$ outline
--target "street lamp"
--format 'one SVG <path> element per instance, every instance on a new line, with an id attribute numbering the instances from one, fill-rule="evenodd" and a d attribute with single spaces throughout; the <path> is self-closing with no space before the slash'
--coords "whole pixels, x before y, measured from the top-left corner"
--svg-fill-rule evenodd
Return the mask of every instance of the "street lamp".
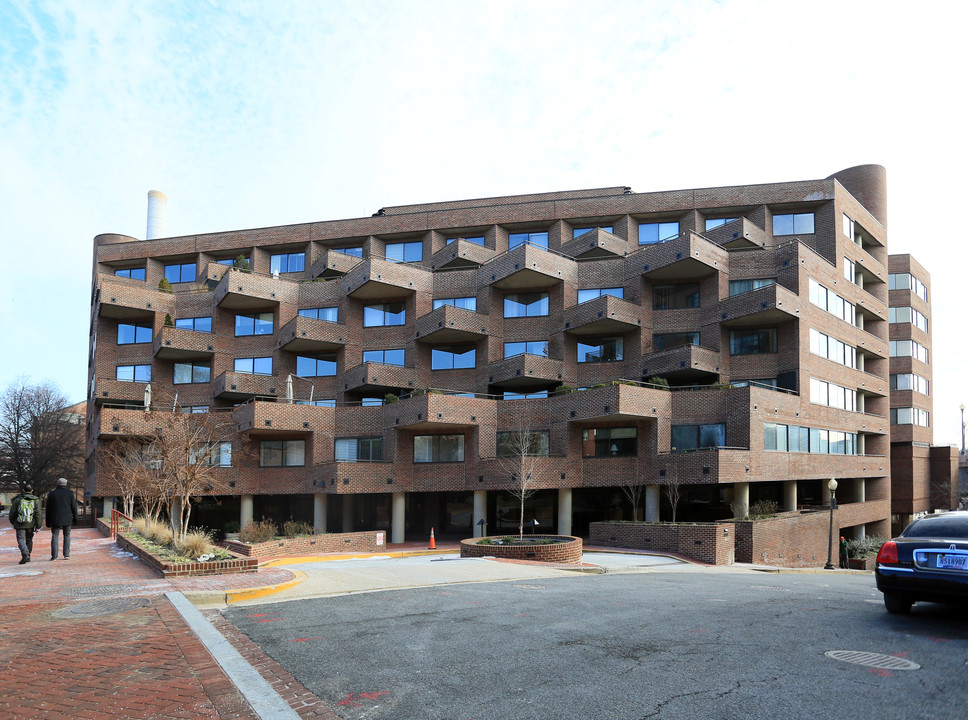
<path id="1" fill-rule="evenodd" d="M 827 562 L 823 569 L 834 569 L 835 567 L 832 562 L 832 548 L 833 526 L 834 509 L 836 508 L 836 503 L 835 492 L 838 486 L 837 481 L 832 478 L 828 481 L 827 486 L 830 492 L 830 521 L 828 537 L 828 551 Z"/>

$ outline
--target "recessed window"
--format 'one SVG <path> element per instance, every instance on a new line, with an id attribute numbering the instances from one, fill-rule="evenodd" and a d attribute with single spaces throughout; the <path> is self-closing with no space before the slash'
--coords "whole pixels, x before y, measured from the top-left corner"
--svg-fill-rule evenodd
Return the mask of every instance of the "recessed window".
<path id="1" fill-rule="evenodd" d="M 844 365 L 856 369 L 856 348 L 810 327 L 809 335 L 810 339 L 810 351 L 814 354 Z"/>
<path id="2" fill-rule="evenodd" d="M 329 407 L 336 408 L 336 400 L 332 397 L 327 399 L 299 400 L 295 400 L 295 404 L 322 407 Z"/>
<path id="3" fill-rule="evenodd" d="M 187 406 L 179 406 L 178 412 L 185 414 L 203 414 L 209 412 L 209 406 L 205 405 L 191 405 Z"/>
<path id="4" fill-rule="evenodd" d="M 127 324 L 119 323 L 117 335 L 117 345 L 127 344 L 150 343 L 152 340 L 152 326 L 143 324 Z"/>
<path id="5" fill-rule="evenodd" d="M 929 380 L 919 375 L 911 373 L 906 373 L 902 374 L 891 374 L 890 379 L 890 390 L 910 390 L 925 395 L 930 395 L 929 390 L 930 384 Z"/>
<path id="6" fill-rule="evenodd" d="M 764 329 L 738 330 L 730 332 L 730 355 L 738 355 L 773 353 L 777 352 L 777 333 L 775 328 L 766 328 Z"/>
<path id="7" fill-rule="evenodd" d="M 191 282 L 195 282 L 197 273 L 195 263 L 187 263 L 183 264 L 178 264 L 166 265 L 164 271 L 164 277 L 171 284 Z"/>
<path id="8" fill-rule="evenodd" d="M 437 346 L 432 348 L 432 370 L 457 369 L 464 369 L 476 367 L 476 350 L 473 345 L 469 346 Z"/>
<path id="9" fill-rule="evenodd" d="M 921 312 L 916 309 L 909 306 L 901 307 L 889 307 L 889 323 L 895 324 L 902 323 L 909 323 L 920 329 L 926 333 L 928 332 L 928 320 Z"/>
<path id="10" fill-rule="evenodd" d="M 729 218 L 710 218 L 705 220 L 705 230 L 708 231 L 726 224 L 735 221 L 739 218 L 733 217 Z"/>
<path id="11" fill-rule="evenodd" d="M 472 237 L 466 237 L 462 238 L 456 237 L 447 238 L 445 244 L 449 245 L 455 241 L 455 240 L 462 239 L 468 242 L 482 246 L 486 245 L 485 244 L 485 236 L 474 236 Z"/>
<path id="12" fill-rule="evenodd" d="M 414 463 L 441 463 L 464 462 L 464 443 L 465 439 L 463 433 L 453 435 L 420 435 L 414 436 Z"/>
<path id="13" fill-rule="evenodd" d="M 504 357 L 507 358 L 523 354 L 527 354 L 548 357 L 548 341 L 520 341 L 518 342 L 506 342 L 504 345 Z"/>
<path id="14" fill-rule="evenodd" d="M 380 363 L 390 365 L 404 366 L 405 362 L 405 349 L 385 349 L 383 350 L 368 350 L 363 352 L 363 363 Z"/>
<path id="15" fill-rule="evenodd" d="M 270 273 L 275 274 L 301 272 L 305 270 L 305 252 L 297 253 L 275 254 L 270 256 Z"/>
<path id="16" fill-rule="evenodd" d="M 699 345 L 700 337 L 700 332 L 683 332 L 681 333 L 667 333 L 653 334 L 653 352 L 655 352 L 688 345 Z"/>
<path id="17" fill-rule="evenodd" d="M 382 462 L 383 438 L 379 436 L 367 437 L 336 438 L 335 443 L 335 461 L 340 462 Z"/>
<path id="18" fill-rule="evenodd" d="M 333 248 L 334 251 L 351 256 L 359 258 L 363 257 L 363 246 L 354 246 L 352 247 Z"/>
<path id="19" fill-rule="evenodd" d="M 549 398 L 549 390 L 539 390 L 541 391 L 524 392 L 505 391 L 501 397 L 505 400 L 537 399 L 544 398 Z"/>
<path id="20" fill-rule="evenodd" d="M 549 314 L 549 293 L 517 293 L 505 295 L 504 300 L 504 317 L 508 318 L 517 317 L 524 317 L 545 316 Z"/>
<path id="21" fill-rule="evenodd" d="M 856 263 L 847 257 L 844 257 L 844 265 L 843 270 L 844 278 L 850 282 L 856 284 Z"/>
<path id="22" fill-rule="evenodd" d="M 244 314 L 237 314 L 235 318 L 235 336 L 266 335 L 272 334 L 273 330 L 273 312 L 264 312 L 266 313 Z"/>
<path id="23" fill-rule="evenodd" d="M 247 374 L 268 375 L 272 374 L 272 357 L 248 357 L 246 358 L 236 358 L 234 361 L 234 371 L 237 373 Z"/>
<path id="24" fill-rule="evenodd" d="M 449 305 L 476 312 L 477 301 L 477 297 L 465 297 L 461 298 L 433 299 L 433 309 Z"/>
<path id="25" fill-rule="evenodd" d="M 610 337 L 591 342 L 577 341 L 577 363 L 598 363 L 619 361 L 623 360 L 623 337 Z"/>
<path id="26" fill-rule="evenodd" d="M 797 426 L 773 423 L 764 423 L 764 449 L 771 451 L 822 454 L 857 455 L 857 434 L 802 426 Z"/>
<path id="27" fill-rule="evenodd" d="M 640 223 L 638 227 L 638 241 L 640 245 L 655 244 L 665 242 L 679 236 L 679 222 L 677 222 Z"/>
<path id="28" fill-rule="evenodd" d="M 176 328 L 194 331 L 212 333 L 212 317 L 195 317 L 193 318 L 177 318 L 174 322 Z"/>
<path id="29" fill-rule="evenodd" d="M 890 408 L 890 424 L 895 425 L 914 425 L 924 427 L 929 427 L 930 423 L 929 412 L 919 408 L 907 407 L 901 408 Z"/>
<path id="30" fill-rule="evenodd" d="M 612 457 L 637 456 L 637 427 L 611 427 L 609 428 L 591 428 L 582 430 L 583 452 L 583 457 Z"/>
<path id="31" fill-rule="evenodd" d="M 211 381 L 211 368 L 209 364 L 205 363 L 174 363 L 173 384 L 182 384 L 207 383 Z"/>
<path id="32" fill-rule="evenodd" d="M 405 303 L 401 302 L 387 303 L 370 305 L 364 306 L 364 312 L 363 323 L 364 327 L 391 326 L 405 325 L 406 319 Z"/>
<path id="33" fill-rule="evenodd" d="M 144 382 L 146 383 L 151 381 L 151 365 L 122 365 L 116 367 L 116 379 L 122 381 Z"/>
<path id="34" fill-rule="evenodd" d="M 114 275 L 120 277 L 124 277 L 142 281 L 146 279 L 146 268 L 126 268 L 122 269 L 114 269 Z"/>
<path id="35" fill-rule="evenodd" d="M 541 232 L 522 232 L 509 234 L 509 250 L 524 244 L 528 244 L 537 246 L 548 250 L 549 239 L 548 232 L 545 231 Z"/>
<path id="36" fill-rule="evenodd" d="M 773 215 L 773 235 L 778 236 L 800 234 L 812 234 L 815 232 L 814 217 L 814 213 L 787 214 Z"/>
<path id="37" fill-rule="evenodd" d="M 305 465 L 305 440 L 262 440 L 260 444 L 260 467 L 289 467 Z"/>
<path id="38" fill-rule="evenodd" d="M 889 341 L 889 357 L 912 357 L 926 364 L 929 364 L 929 353 L 928 349 L 916 341 L 910 340 L 900 340 L 896 341 Z"/>
<path id="39" fill-rule="evenodd" d="M 527 456 L 549 457 L 550 453 L 550 435 L 549 431 L 518 430 L 520 431 L 497 431 L 497 457 L 508 458 Z"/>
<path id="40" fill-rule="evenodd" d="M 677 284 L 657 285 L 653 287 L 653 308 L 659 310 L 695 308 L 700 306 L 700 294 L 699 283 L 675 283 Z"/>
<path id="41" fill-rule="evenodd" d="M 296 374 L 301 377 L 335 376 L 337 371 L 337 358 L 336 353 L 326 353 L 318 355 L 310 356 L 297 355 L 296 362 Z"/>
<path id="42" fill-rule="evenodd" d="M 231 467 L 232 463 L 232 443 L 229 441 L 221 441 L 217 442 L 204 443 L 194 447 L 189 458 L 189 463 L 213 467 Z"/>
<path id="43" fill-rule="evenodd" d="M 423 243 L 419 241 L 411 242 L 389 243 L 385 244 L 385 255 L 386 259 L 394 262 L 421 262 L 423 254 Z"/>
<path id="44" fill-rule="evenodd" d="M 855 305 L 846 300 L 833 291 L 827 288 L 811 278 L 809 282 L 809 297 L 811 303 L 843 320 L 852 324 L 856 324 L 856 310 Z"/>
<path id="45" fill-rule="evenodd" d="M 237 260 L 240 264 L 239 269 L 250 270 L 251 268 L 251 262 L 249 258 L 243 255 L 229 258 L 216 259 L 216 263 L 222 265 L 231 267 L 236 266 Z"/>
<path id="46" fill-rule="evenodd" d="M 856 411 L 856 401 L 857 393 L 856 389 L 847 388 L 836 384 L 814 378 L 810 378 L 810 401 L 815 404 L 852 411 Z"/>
<path id="47" fill-rule="evenodd" d="M 385 404 L 383 397 L 363 397 L 360 402 L 362 407 L 368 407 L 381 406 Z"/>
<path id="48" fill-rule="evenodd" d="M 724 447 L 726 434 L 724 423 L 714 423 L 712 424 L 684 425 L 673 425 L 671 429 L 672 448 L 673 452 L 679 452 L 709 448 Z"/>
<path id="49" fill-rule="evenodd" d="M 335 323 L 338 322 L 338 307 L 325 307 L 323 308 L 313 308 L 301 309 L 297 312 L 299 316 L 312 318 L 327 322 Z"/>
<path id="50" fill-rule="evenodd" d="M 731 280 L 729 284 L 729 295 L 733 296 L 776 284 L 776 278 L 754 278 L 752 279 Z"/>
<path id="51" fill-rule="evenodd" d="M 598 288 L 578 290 L 578 304 L 584 303 L 602 296 L 610 296 L 622 299 L 624 296 L 624 288 L 617 287 L 611 288 Z"/>
<path id="52" fill-rule="evenodd" d="M 613 232 L 613 226 L 598 226 L 594 227 L 574 228 L 573 231 L 573 238 L 577 238 L 588 233 L 592 232 L 593 230 L 600 229 L 606 232 L 611 233 Z"/>

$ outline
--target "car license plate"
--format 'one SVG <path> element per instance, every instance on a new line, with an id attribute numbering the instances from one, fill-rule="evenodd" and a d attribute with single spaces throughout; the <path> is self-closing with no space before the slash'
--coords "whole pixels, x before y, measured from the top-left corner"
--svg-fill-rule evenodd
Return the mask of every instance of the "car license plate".
<path id="1" fill-rule="evenodd" d="M 968 569 L 968 556 L 964 555 L 940 555 L 938 558 L 938 567 L 948 569 Z"/>

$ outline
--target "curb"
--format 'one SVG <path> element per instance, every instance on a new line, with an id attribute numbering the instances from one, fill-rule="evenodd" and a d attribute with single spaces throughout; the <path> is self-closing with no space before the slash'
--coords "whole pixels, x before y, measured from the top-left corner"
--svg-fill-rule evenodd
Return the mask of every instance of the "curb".
<path id="1" fill-rule="evenodd" d="M 267 560 L 264 564 L 260 564 L 259 568 L 268 568 L 283 565 L 300 564 L 358 559 L 366 559 L 374 557 L 382 557 L 395 558 L 455 554 L 459 554 L 459 549 L 443 549 L 439 550 L 407 551 L 364 553 L 339 555 L 279 557 Z"/>

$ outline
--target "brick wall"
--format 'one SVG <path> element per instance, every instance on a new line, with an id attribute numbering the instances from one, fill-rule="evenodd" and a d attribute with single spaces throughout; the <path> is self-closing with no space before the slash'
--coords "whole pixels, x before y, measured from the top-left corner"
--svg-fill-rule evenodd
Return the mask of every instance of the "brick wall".
<path id="1" fill-rule="evenodd" d="M 223 545 L 232 552 L 245 556 L 262 559 L 279 556 L 317 555 L 339 553 L 376 552 L 386 551 L 386 533 L 378 531 L 373 532 L 333 533 L 287 538 L 280 538 L 261 543 L 247 543 L 230 540 L 224 541 Z"/>
<path id="2" fill-rule="evenodd" d="M 589 545 L 645 550 L 681 555 L 711 565 L 728 565 L 734 563 L 734 523 L 682 524 L 630 522 L 601 522 L 590 524 Z"/>

